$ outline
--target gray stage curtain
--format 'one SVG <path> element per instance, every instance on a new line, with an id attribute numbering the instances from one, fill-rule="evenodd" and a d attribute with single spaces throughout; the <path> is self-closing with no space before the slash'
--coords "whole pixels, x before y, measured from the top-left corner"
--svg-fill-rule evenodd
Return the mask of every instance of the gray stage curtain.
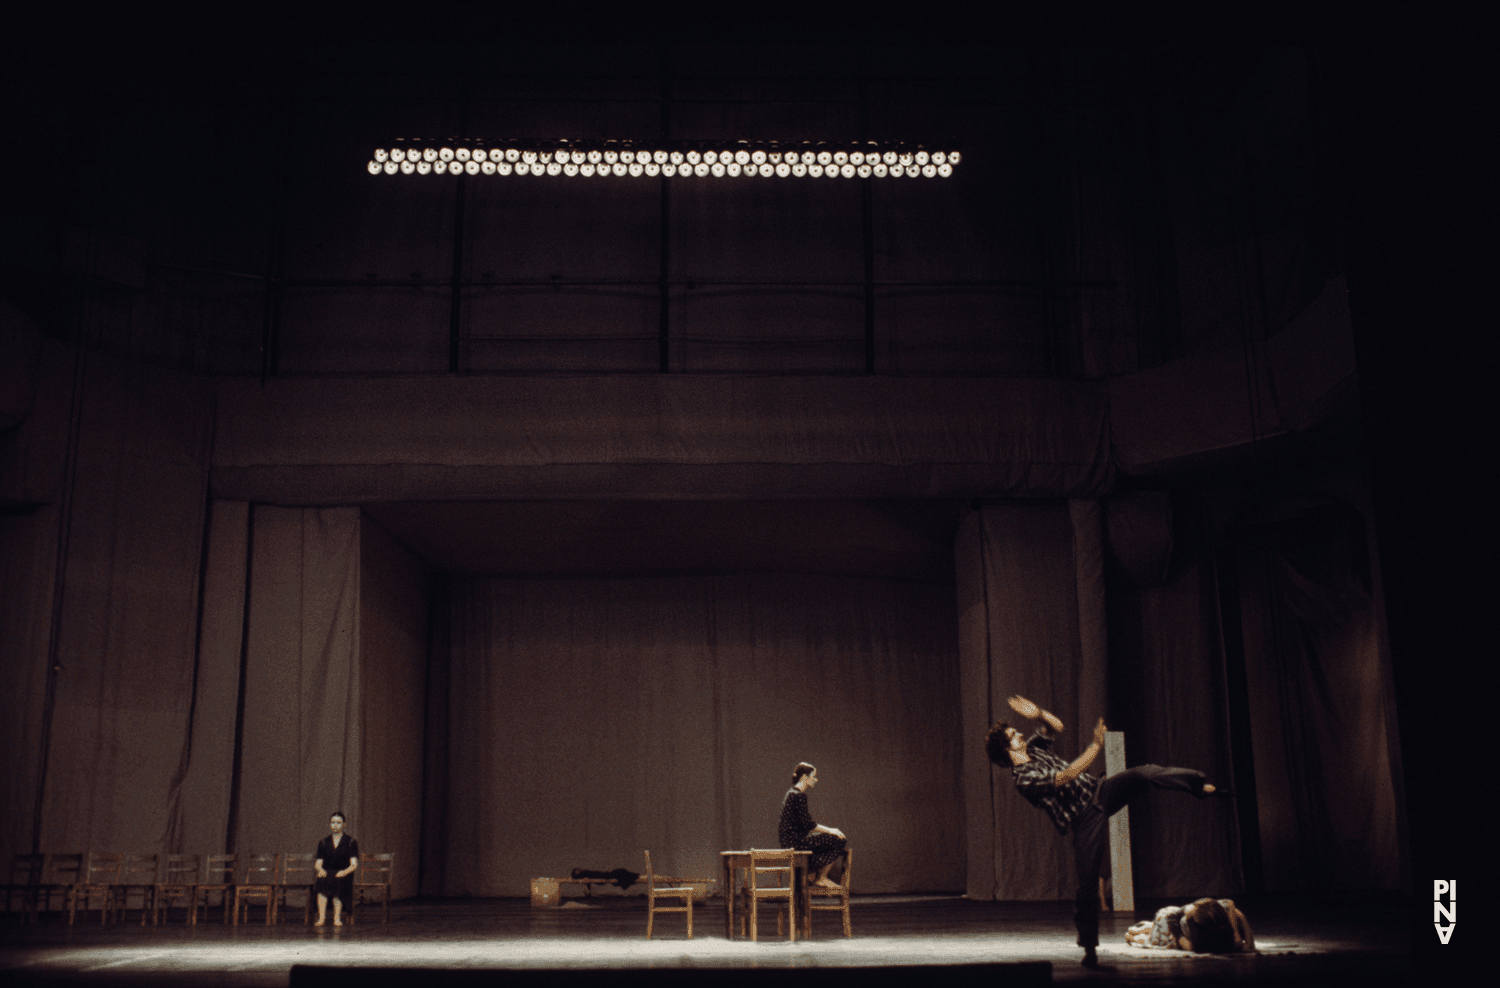
<path id="1" fill-rule="evenodd" d="M 1268 890 L 1400 888 L 1393 693 L 1383 650 L 1383 625 L 1374 593 L 1365 522 L 1348 504 L 1330 503 L 1247 530 L 1240 544 L 1238 559 L 1264 873 Z"/>
<path id="2" fill-rule="evenodd" d="M 365 843 L 354 814 L 360 794 L 359 752 L 361 743 L 359 641 L 360 513 L 354 508 L 294 509 L 257 505 L 252 510 L 249 614 L 244 677 L 244 717 L 237 819 L 231 820 L 235 851 L 312 850 L 327 827 L 328 815 L 337 808 L 349 813 L 349 831 Z"/>
<path id="3" fill-rule="evenodd" d="M 572 580 L 457 579 L 454 586 L 447 736 L 449 782 L 441 876 L 428 876 L 447 895 L 522 895 L 533 877 L 565 875 L 574 867 L 640 870 L 645 849 L 659 869 L 681 875 L 717 875 L 723 849 L 775 845 L 780 803 L 799 759 L 818 765 L 821 782 L 809 799 L 815 820 L 843 829 L 858 850 L 856 884 L 863 892 L 956 891 L 963 887 L 963 813 L 960 793 L 956 647 L 952 588 L 801 574 Z"/>
<path id="4" fill-rule="evenodd" d="M 0 740 L 6 756 L 0 760 L 0 856 L 37 846 L 46 851 L 97 849 L 170 850 L 181 823 L 171 792 L 186 758 L 192 712 L 194 637 L 213 413 L 211 390 L 186 376 L 48 342 L 40 345 L 33 373 L 36 394 L 23 422 L 5 438 L 2 485 L 6 496 L 38 507 L 0 523 L 4 600 L 0 607 Z M 54 636 L 57 667 L 51 735 L 43 729 L 49 648 Z M 71 454 L 75 467 L 70 491 L 65 466 Z M 59 599 L 54 593 L 59 562 L 63 568 Z M 34 815 L 39 790 L 42 795 L 40 821 Z"/>
<path id="5" fill-rule="evenodd" d="M 1087 745 L 1096 719 L 1105 714 L 1108 675 L 1115 675 L 1113 656 L 1107 657 L 1103 531 L 1100 506 L 1092 501 L 987 501 L 964 518 L 955 547 L 959 579 L 965 786 L 968 828 L 968 896 L 983 899 L 1022 900 L 1072 898 L 1075 883 L 1070 839 L 1059 836 L 1046 815 L 1016 793 L 1009 767 L 991 766 L 982 746 L 988 724 L 1001 720 L 1026 728 L 1004 702 L 1019 692 L 1062 718 L 1066 729 L 1055 750 L 1069 761 Z M 1196 635 L 1179 636 L 1174 628 L 1198 626 L 1183 616 L 1202 608 L 1191 579 L 1180 592 L 1159 595 L 1143 605 L 1151 639 L 1150 679 L 1145 688 L 1155 699 L 1131 719 L 1140 728 L 1126 733 L 1127 765 L 1155 762 L 1216 770 L 1224 728 L 1213 716 L 1222 709 L 1222 692 L 1212 687 L 1212 659 L 1204 660 Z M 1137 896 L 1195 895 L 1233 887 L 1233 819 L 1227 804 L 1207 804 L 1162 793 L 1131 805 L 1131 827 Z M 1104 775 L 1102 756 L 1091 771 Z"/>

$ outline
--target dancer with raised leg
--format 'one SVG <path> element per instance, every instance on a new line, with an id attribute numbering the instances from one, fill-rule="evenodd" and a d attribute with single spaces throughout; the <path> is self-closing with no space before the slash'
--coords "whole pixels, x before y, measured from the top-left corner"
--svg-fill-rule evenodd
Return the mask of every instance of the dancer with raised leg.
<path id="1" fill-rule="evenodd" d="M 1201 771 L 1148 764 L 1127 769 L 1100 780 L 1085 772 L 1101 751 L 1106 733 L 1104 718 L 1098 719 L 1091 744 L 1070 764 L 1052 752 L 1052 742 L 1063 729 L 1063 721 L 1023 697 L 1013 695 L 1007 703 L 1021 718 L 1043 721 L 1029 738 L 1007 723 L 995 723 L 989 730 L 986 748 L 992 763 L 1011 766 L 1016 789 L 1033 805 L 1045 810 L 1060 834 L 1072 833 L 1077 879 L 1074 919 L 1080 946 L 1085 947 L 1084 966 L 1096 967 L 1100 905 L 1098 887 L 1108 840 L 1108 818 L 1151 787 L 1187 792 L 1200 799 L 1230 794 L 1211 785 Z"/>

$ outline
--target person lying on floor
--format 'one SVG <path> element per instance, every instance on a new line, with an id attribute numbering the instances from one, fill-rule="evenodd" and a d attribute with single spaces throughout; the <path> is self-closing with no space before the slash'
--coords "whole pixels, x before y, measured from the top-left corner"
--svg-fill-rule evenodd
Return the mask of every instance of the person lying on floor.
<path id="1" fill-rule="evenodd" d="M 1186 906 L 1166 906 L 1157 911 L 1154 920 L 1137 922 L 1124 935 L 1128 944 L 1139 947 L 1190 951 L 1200 953 L 1252 952 L 1256 950 L 1253 933 L 1245 916 L 1230 899 L 1199 898 Z"/>

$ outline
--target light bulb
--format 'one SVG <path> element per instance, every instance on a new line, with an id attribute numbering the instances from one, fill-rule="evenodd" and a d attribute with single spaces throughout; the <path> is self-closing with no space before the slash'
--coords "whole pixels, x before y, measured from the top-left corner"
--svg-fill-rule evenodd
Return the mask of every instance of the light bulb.
<path id="1" fill-rule="evenodd" d="M 681 165 L 684 161 L 684 156 L 682 152 L 678 151 L 671 151 L 669 157 L 669 162 L 673 165 Z"/>
<path id="2" fill-rule="evenodd" d="M 616 176 L 625 176 L 628 172 L 628 166 L 622 162 L 616 161 L 614 163 L 600 166 L 600 173 L 603 174 L 606 170 Z"/>
<path id="3" fill-rule="evenodd" d="M 779 151 L 773 151 L 768 153 L 768 161 L 773 165 L 778 165 L 782 163 L 783 157 Z"/>
<path id="4" fill-rule="evenodd" d="M 461 162 L 465 162 L 469 160 L 471 156 L 468 148 L 460 147 L 454 153 L 454 157 Z"/>
<path id="5" fill-rule="evenodd" d="M 372 160 L 367 163 L 367 170 L 372 175 L 380 175 L 383 171 L 383 163 L 378 160 Z"/>
<path id="6" fill-rule="evenodd" d="M 749 152 L 745 150 L 740 150 L 735 153 L 734 158 L 735 163 L 741 166 L 751 163 L 751 156 Z"/>
<path id="7" fill-rule="evenodd" d="M 872 169 L 870 165 L 861 164 L 856 169 L 856 174 L 862 178 L 869 178 L 872 174 Z"/>
<path id="8" fill-rule="evenodd" d="M 399 169 L 399 166 L 396 162 L 387 160 L 382 167 L 386 175 L 393 175 L 397 173 Z"/>
<path id="9" fill-rule="evenodd" d="M 726 169 L 724 165 L 716 161 L 708 166 L 710 173 L 715 177 L 722 177 L 725 175 Z"/>
<path id="10" fill-rule="evenodd" d="M 448 164 L 447 162 L 440 161 L 433 164 L 433 168 L 437 174 L 447 174 Z"/>
<path id="11" fill-rule="evenodd" d="M 706 163 L 700 161 L 697 165 L 693 166 L 693 173 L 699 177 L 707 177 L 710 172 L 710 166 Z"/>
<path id="12" fill-rule="evenodd" d="M 791 166 L 791 172 L 794 177 L 804 177 L 808 172 L 809 166 L 805 165 L 799 161 Z"/>
<path id="13" fill-rule="evenodd" d="M 817 163 L 825 167 L 826 168 L 829 164 L 833 163 L 833 155 L 826 151 L 817 153 Z"/>
<path id="14" fill-rule="evenodd" d="M 522 160 L 529 165 L 530 164 L 537 162 L 538 158 L 537 152 L 528 150 L 522 153 Z"/>
<path id="15" fill-rule="evenodd" d="M 513 148 L 505 150 L 505 160 L 513 164 L 521 160 L 521 152 L 518 150 Z"/>
<path id="16" fill-rule="evenodd" d="M 952 166 L 945 162 L 937 167 L 937 172 L 940 177 L 950 177 L 952 174 Z"/>
<path id="17" fill-rule="evenodd" d="M 840 150 L 833 154 L 832 159 L 835 164 L 842 166 L 849 161 L 849 157 L 844 151 Z"/>
<path id="18" fill-rule="evenodd" d="M 441 160 L 445 162 L 453 160 L 455 155 L 452 148 L 445 147 L 440 149 L 438 153 Z"/>
<path id="19" fill-rule="evenodd" d="M 939 151 L 933 153 L 931 157 L 931 163 L 937 166 L 940 166 L 946 163 L 946 156 L 943 152 Z"/>
<path id="20" fill-rule="evenodd" d="M 898 161 L 903 166 L 910 166 L 914 160 L 913 155 L 909 152 L 899 154 Z"/>
<path id="21" fill-rule="evenodd" d="M 898 164 L 898 157 L 895 151 L 885 151 L 881 158 L 882 161 L 887 167 Z"/>
<path id="22" fill-rule="evenodd" d="M 670 158 L 669 154 L 664 150 L 656 150 L 652 156 L 652 161 L 658 165 L 664 165 L 668 163 Z"/>
<path id="23" fill-rule="evenodd" d="M 955 166 L 960 162 L 960 153 L 956 151 L 950 151 L 948 154 L 948 164 Z"/>
<path id="24" fill-rule="evenodd" d="M 791 171 L 790 166 L 783 161 L 775 166 L 775 176 L 784 178 L 789 176 Z"/>
<path id="25" fill-rule="evenodd" d="M 649 177 L 655 177 L 659 175 L 663 166 L 659 165 L 654 160 L 644 166 L 645 173 Z"/>
<path id="26" fill-rule="evenodd" d="M 863 165 L 865 161 L 865 155 L 859 151 L 854 151 L 849 154 L 849 163 L 857 167 Z"/>
<path id="27" fill-rule="evenodd" d="M 495 174 L 496 166 L 494 162 L 486 160 L 480 164 L 480 171 L 486 175 L 491 175 Z"/>
<path id="28" fill-rule="evenodd" d="M 546 165 L 546 173 L 550 176 L 554 176 L 560 175 L 563 167 L 559 162 L 554 161 Z"/>
<path id="29" fill-rule="evenodd" d="M 595 165 L 590 163 L 586 163 L 578 168 L 583 177 L 593 177 L 597 170 Z"/>
<path id="30" fill-rule="evenodd" d="M 887 176 L 889 169 L 884 163 L 876 163 L 872 168 L 873 175 L 878 178 L 883 178 Z"/>
<path id="31" fill-rule="evenodd" d="M 935 177 L 937 172 L 937 167 L 929 163 L 921 167 L 921 174 L 925 177 Z"/>
<path id="32" fill-rule="evenodd" d="M 507 176 L 511 174 L 514 168 L 512 164 L 507 161 L 502 161 L 496 165 L 496 170 L 499 175 L 503 176 Z"/>
<path id="33" fill-rule="evenodd" d="M 627 166 L 630 177 L 640 177 L 644 171 L 644 166 L 638 162 L 632 162 Z"/>
<path id="34" fill-rule="evenodd" d="M 822 165 L 816 164 L 811 164 L 813 165 L 806 166 L 808 173 L 811 177 L 822 177 L 824 169 Z"/>
<path id="35" fill-rule="evenodd" d="M 417 174 L 426 175 L 431 173 L 433 169 L 433 164 L 424 160 L 417 163 L 416 168 Z"/>
<path id="36" fill-rule="evenodd" d="M 411 175 L 415 170 L 415 165 L 409 161 L 402 161 L 399 166 L 402 174 Z"/>
<path id="37" fill-rule="evenodd" d="M 389 159 L 389 152 L 385 149 L 377 149 L 374 153 L 374 162 L 382 164 Z"/>
<path id="38" fill-rule="evenodd" d="M 405 149 L 393 149 L 391 152 L 391 160 L 399 163 L 406 160 Z"/>
<path id="39" fill-rule="evenodd" d="M 577 176 L 579 174 L 580 166 L 570 161 L 563 166 L 563 172 L 566 176 L 571 177 Z"/>
<path id="40" fill-rule="evenodd" d="M 856 170 L 854 166 L 847 163 L 841 166 L 840 171 L 841 176 L 845 178 L 851 178 L 855 176 Z"/>
<path id="41" fill-rule="evenodd" d="M 767 154 L 762 150 L 757 149 L 751 154 L 750 158 L 751 162 L 758 166 L 765 164 L 767 160 Z"/>
<path id="42" fill-rule="evenodd" d="M 930 159 L 928 153 L 924 150 L 918 150 L 915 155 L 915 163 L 920 166 L 924 166 L 928 164 Z"/>
<path id="43" fill-rule="evenodd" d="M 768 162 L 759 166 L 758 171 L 761 177 L 772 177 L 775 173 L 775 167 Z"/>
<path id="44" fill-rule="evenodd" d="M 597 150 L 592 150 L 587 153 L 586 157 L 589 164 L 597 165 L 603 160 L 603 156 L 601 152 Z"/>
<path id="45" fill-rule="evenodd" d="M 619 152 L 612 150 L 608 150 L 603 153 L 603 158 L 604 162 L 612 166 L 620 162 L 621 158 Z"/>
<path id="46" fill-rule="evenodd" d="M 689 150 L 686 155 L 686 159 L 688 163 L 696 166 L 702 161 L 702 157 L 697 150 Z"/>
<path id="47" fill-rule="evenodd" d="M 726 172 L 729 177 L 740 177 L 742 170 L 741 164 L 732 161 L 731 163 L 724 167 Z"/>

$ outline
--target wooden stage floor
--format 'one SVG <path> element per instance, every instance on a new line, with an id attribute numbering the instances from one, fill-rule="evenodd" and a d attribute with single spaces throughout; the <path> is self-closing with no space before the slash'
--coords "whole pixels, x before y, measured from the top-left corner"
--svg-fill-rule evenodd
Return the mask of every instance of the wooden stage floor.
<path id="1" fill-rule="evenodd" d="M 949 896 L 867 896 L 854 899 L 852 939 L 841 936 L 836 913 L 818 914 L 811 940 L 776 938 L 774 921 L 764 917 L 761 941 L 726 940 L 721 899 L 694 910 L 694 939 L 686 939 L 682 914 L 658 916 L 655 939 L 645 939 L 645 901 L 636 895 L 570 900 L 559 910 L 532 910 L 528 899 L 427 899 L 396 903 L 388 926 L 370 909 L 358 926 L 316 929 L 296 924 L 226 927 L 216 921 L 189 927 L 180 921 L 158 927 L 80 921 L 71 929 L 55 918 L 31 925 L 12 922 L 0 928 L 0 986 L 229 986 L 235 988 L 352 983 L 338 972 L 359 967 L 359 985 L 406 984 L 429 988 L 452 984 L 562 985 L 682 982 L 729 988 L 761 983 L 782 988 L 795 981 L 829 985 L 889 983 L 894 972 L 924 983 L 939 975 L 941 988 L 967 984 L 1174 985 L 1231 984 L 1363 985 L 1408 983 L 1413 980 L 1408 952 L 1409 905 L 1398 896 L 1372 895 L 1342 899 L 1242 898 L 1261 949 L 1256 955 L 1201 957 L 1126 947 L 1122 935 L 1135 916 L 1106 913 L 1101 929 L 1100 970 L 1082 968 L 1067 903 L 987 903 Z"/>

